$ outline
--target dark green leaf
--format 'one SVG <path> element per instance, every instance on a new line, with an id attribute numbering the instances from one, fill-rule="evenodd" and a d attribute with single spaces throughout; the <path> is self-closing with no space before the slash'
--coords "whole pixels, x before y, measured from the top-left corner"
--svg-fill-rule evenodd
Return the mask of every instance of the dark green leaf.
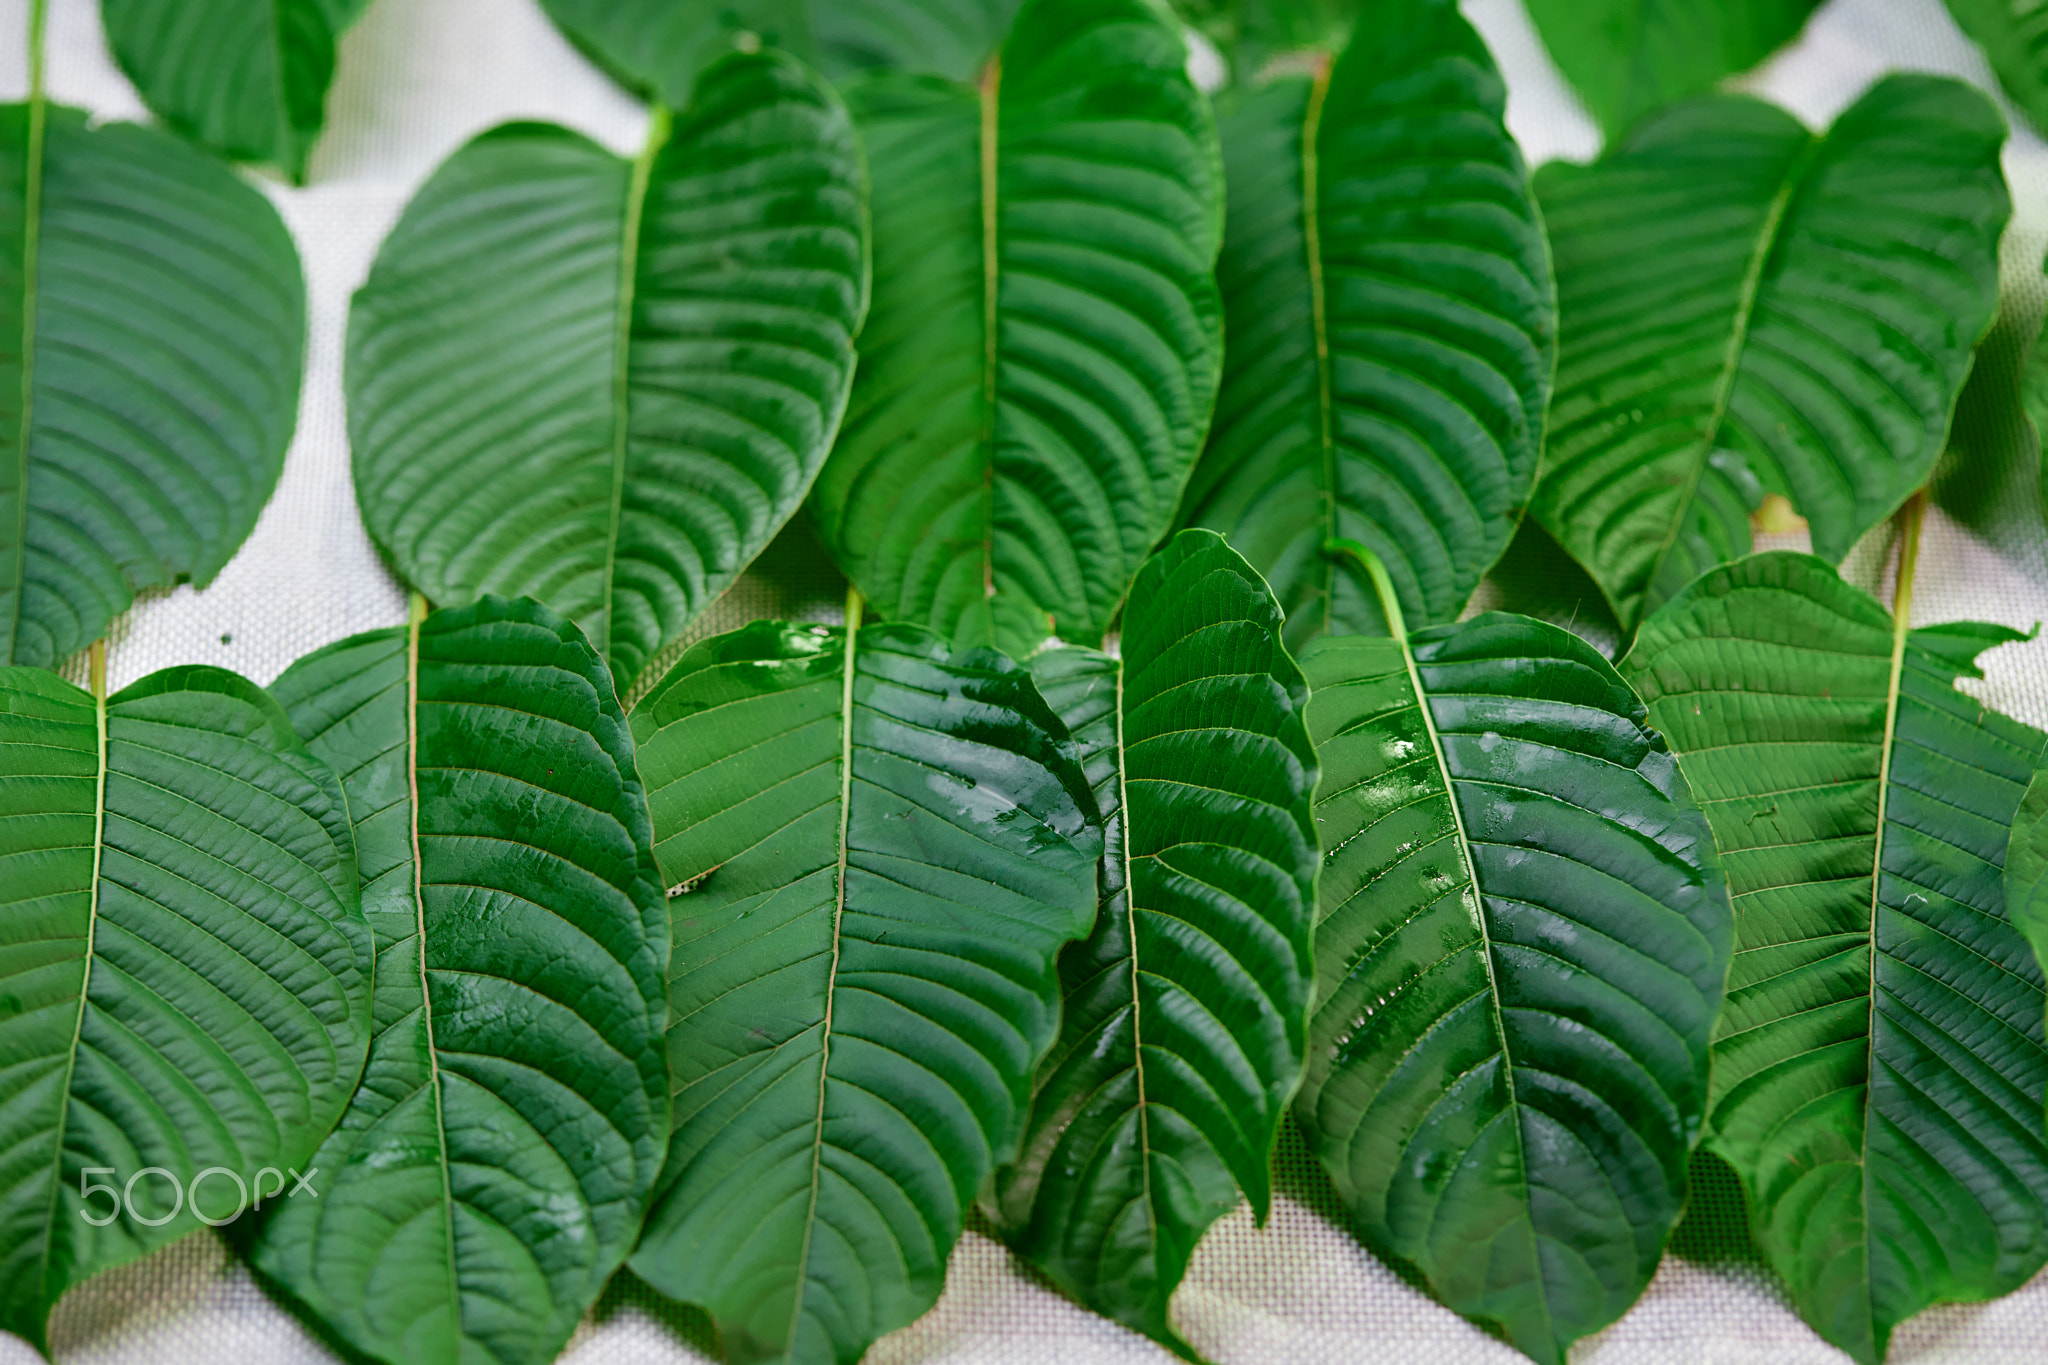
<path id="1" fill-rule="evenodd" d="M 660 1041 L 669 935 L 629 733 L 603 664 L 572 626 L 530 601 L 486 600 L 351 639 L 306 656 L 277 681 L 276 691 L 311 747 L 339 771 L 350 796 L 378 961 L 373 1042 L 361 1089 L 316 1158 L 318 1200 L 287 1201 L 262 1227 L 253 1258 L 258 1269 L 356 1351 L 399 1365 L 551 1361 L 631 1247 L 665 1148 L 668 1104 Z"/>
<path id="2" fill-rule="evenodd" d="M 550 18 L 582 49 L 623 84 L 650 99 L 676 106 L 686 103 L 703 67 L 736 45 L 777 47 L 797 54 L 835 80 L 864 69 L 893 69 L 963 81 L 973 79 L 1001 39 L 1020 0 L 541 0 Z"/>
<path id="3" fill-rule="evenodd" d="M 1101 641 L 1139 566 L 1169 526 L 1209 418 L 1218 375 L 1220 313 L 1212 270 L 1220 238 L 1221 170 L 1212 113 L 1185 73 L 1185 41 L 1153 0 L 1027 0 L 999 58 L 978 87 L 898 76 L 878 78 L 850 92 L 875 175 L 876 303 L 843 433 L 812 500 L 825 543 L 883 615 L 920 622 L 967 644 L 999 640 L 1020 657 L 1052 630 L 1079 643 Z"/>
<path id="4" fill-rule="evenodd" d="M 2042 754 L 2044 735 L 1990 711 L 1952 685 L 1984 649 L 2017 637 L 1999 626 L 1947 625 L 1909 631 L 1825 564 L 1808 556 L 1767 553 L 1710 572 L 1646 622 L 1624 667 L 1672 745 L 1713 824 L 1736 903 L 1737 953 L 1715 1042 L 1708 1143 L 1743 1179 L 1758 1244 L 1790 1288 L 1797 1309 L 1825 1337 L 1866 1363 L 1880 1360 L 1893 1327 L 1932 1302 L 1985 1300 L 2017 1287 L 2048 1262 L 2048 1140 L 2042 1123 L 2048 1073 L 2042 972 L 2007 914 L 2000 877 L 2016 809 Z"/>
<path id="5" fill-rule="evenodd" d="M 1230 210 L 1219 270 L 1228 338 L 1214 431 L 1187 493 L 1185 520 L 1219 529 L 1269 580 L 1288 615 L 1287 640 L 1296 648 L 1321 633 L 1385 633 L 1375 592 L 1356 560 L 1324 553 L 1324 541 L 1338 536 L 1369 546 L 1389 569 L 1408 615 L 1420 625 L 1453 619 L 1508 544 L 1533 486 L 1554 352 L 1557 308 L 1546 247 L 1522 159 L 1501 121 L 1505 90 L 1487 50 L 1451 0 L 1420 0 L 1373 14 L 1342 57 L 1312 78 L 1284 79 L 1246 98 L 1223 126 Z"/>
<path id="6" fill-rule="evenodd" d="M 2005 889 L 2009 919 L 2031 942 L 2039 964 L 2048 969 L 2048 768 L 2038 769 L 2024 794 L 2018 810 L 2006 856 Z"/>
<path id="7" fill-rule="evenodd" d="M 786 56 L 729 56 L 698 87 L 696 104 L 669 127 L 662 115 L 640 160 L 628 163 L 573 132 L 547 125 L 507 124 L 474 140 L 435 172 L 386 242 L 352 312 L 348 348 L 350 428 L 359 500 L 371 535 L 429 600 L 457 606 L 485 593 L 532 595 L 578 623 L 605 657 L 622 691 L 746 565 L 801 503 L 832 441 L 850 382 L 867 281 L 863 172 L 853 129 L 839 100 Z"/>
<path id="8" fill-rule="evenodd" d="M 101 15 L 111 51 L 153 113 L 173 129 L 237 160 L 277 166 L 295 181 L 303 181 L 307 157 L 324 124 L 326 95 L 335 69 L 337 40 L 367 5 L 363 0 L 101 0 Z"/>
<path id="9" fill-rule="evenodd" d="M 216 159 L 161 131 L 121 123 L 89 129 L 83 111 L 34 104 L 0 106 L 0 663 L 54 667 L 101 636 L 141 589 L 211 581 L 247 536 L 277 480 L 295 422 L 305 340 L 305 293 L 293 244 L 275 209 Z"/>
<path id="10" fill-rule="evenodd" d="M 1092 936 L 1061 959 L 1065 1013 L 1059 1040 L 1040 1073 L 1020 1160 L 998 1180 L 997 1201 L 1012 1244 L 1080 1302 L 1186 1352 L 1169 1325 L 1168 1302 L 1202 1233 L 1246 1195 L 1262 1217 L 1271 1197 L 1268 1170 L 1280 1120 L 1300 1078 L 1310 986 L 1315 843 L 1308 798 L 1317 772 L 1302 718 L 1308 689 L 1279 641 L 1280 613 L 1264 583 L 1217 535 L 1185 531 L 1140 570 L 1121 629 L 1121 660 L 1081 647 L 1047 648 L 1031 664 L 1042 691 L 1079 740 L 1106 827 L 1102 909 Z"/>
<path id="11" fill-rule="evenodd" d="M 1728 969 L 1732 935 L 1727 893 L 1706 822 L 1642 705 L 1598 651 L 1565 630 L 1520 615 L 1494 613 L 1392 639 L 1352 637 L 1319 640 L 1302 660 L 1314 691 L 1308 717 L 1324 772 L 1315 807 L 1324 856 L 1316 934 L 1317 1005 L 1298 1117 L 1371 1248 L 1416 1270 L 1449 1307 L 1497 1329 L 1536 1361 L 1562 1362 L 1571 1343 L 1619 1318 L 1647 1286 L 1685 1202 L 1687 1164 L 1707 1099 L 1709 1038 Z"/>
<path id="12" fill-rule="evenodd" d="M 2030 0 L 1947 0 L 1949 11 L 1963 31 L 1982 48 L 2008 98 L 2033 122 L 2038 131 L 2048 131 L 2048 9 Z"/>
<path id="13" fill-rule="evenodd" d="M 1834 561 L 1924 482 L 1943 445 L 1955 399 L 1997 306 L 1997 241 L 2009 208 L 1998 159 L 2004 124 L 1985 96 L 1955 80 L 1913 75 L 1884 78 L 1817 138 L 1782 111 L 1743 96 L 1710 97 L 1673 106 L 1640 123 L 1593 167 L 1545 166 L 1536 181 L 1555 256 L 1561 308 L 1560 354 L 1545 464 L 1532 512 L 1599 581 L 1627 629 L 1705 570 L 1749 551 L 1750 514 L 1767 492 L 1785 495 L 1810 525 L 1815 553 Z"/>
<path id="14" fill-rule="evenodd" d="M 1797 35 L 1821 0 L 1555 0 L 1529 0 L 1528 10 L 1551 55 L 1608 135 L 1618 133 L 1652 110 L 1684 97 L 1706 92 L 1725 77 L 1752 68 Z"/>
<path id="15" fill-rule="evenodd" d="M 1034 1068 L 1058 1028 L 1056 953 L 1090 926 L 1100 845 L 1085 777 L 1060 726 L 1020 668 L 987 649 L 950 653 L 933 635 L 906 623 L 861 627 L 846 629 L 765 621 L 696 645 L 632 712 L 676 923 L 669 1042 L 675 1124 L 668 1164 L 632 1269 L 660 1291 L 710 1310 L 732 1361 L 853 1365 L 875 1339 L 921 1315 L 936 1299 L 968 1207 L 995 1164 L 1014 1154 Z"/>
<path id="16" fill-rule="evenodd" d="M 370 1031 L 373 944 L 359 907 L 356 863 L 343 788 L 327 765 L 308 754 L 277 705 L 251 683 L 213 667 L 157 672 L 103 702 L 39 669 L 0 668 L 0 1293 L 0 1327 L 44 1346 L 47 1312 L 67 1288 L 210 1223 L 231 1222 L 255 1196 L 278 1196 L 290 1167 L 305 1170 L 357 1084 Z"/>

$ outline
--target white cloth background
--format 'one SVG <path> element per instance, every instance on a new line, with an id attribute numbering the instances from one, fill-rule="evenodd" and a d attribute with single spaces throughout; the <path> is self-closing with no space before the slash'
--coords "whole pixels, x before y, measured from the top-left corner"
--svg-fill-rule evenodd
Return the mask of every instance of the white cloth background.
<path id="1" fill-rule="evenodd" d="M 560 121 L 626 153 L 639 143 L 645 114 L 555 34 L 532 0 L 377 0 L 344 42 L 328 125 L 303 191 L 263 182 L 297 238 L 310 290 L 311 341 L 300 423 L 280 486 L 247 545 L 211 587 L 151 594 L 113 628 L 108 659 L 114 687 L 170 663 L 217 662 L 266 683 L 300 654 L 346 635 L 403 620 L 403 593 L 371 548 L 352 504 L 340 370 L 347 302 L 406 200 L 439 161 L 477 131 L 515 117 Z M 1274 1215 L 1262 1231 L 1242 1208 L 1205 1239 L 1175 1306 L 1181 1330 L 1217 1365 L 1507 1365 L 1522 1358 L 1404 1284 L 1339 1228 L 1328 1192 L 1296 1142 L 1283 1147 Z M 272 1303 L 216 1235 L 207 1231 L 73 1291 L 56 1309 L 52 1345 L 64 1365 L 304 1365 L 336 1359 L 302 1323 Z M 2026 627 L 2048 616 L 2048 545 L 2028 435 L 1994 421 L 1980 445 L 1958 453 L 1944 477 L 1944 504 L 1930 514 L 1913 613 L 1916 623 L 1975 617 Z M 1669 1257 L 1644 1298 L 1622 1321 L 1576 1348 L 1574 1365 L 1837 1365 L 1846 1359 L 1800 1324 L 1766 1274 L 1707 1235 L 1692 1244 L 1701 1260 Z M 997 1244 L 970 1231 L 953 1259 L 947 1295 L 930 1316 L 875 1346 L 868 1365 L 1167 1365 L 1169 1353 L 1069 1304 L 1019 1270 Z M 1934 0 L 1832 0 L 1796 44 L 1746 84 L 1820 127 L 1887 68 L 1955 73 L 1995 91 L 1988 68 Z M 1508 121 L 1531 162 L 1595 154 L 1599 135 L 1538 44 L 1518 0 L 1465 0 L 1510 82 Z M 2048 1275 L 1997 1304 L 1936 1308 L 1900 1329 L 1891 1358 L 1902 1365 L 2043 1365 L 2048 1362 Z M 2018 212 L 2006 242 L 2007 314 L 1983 364 L 2009 371 L 2048 303 L 2040 266 L 2048 231 L 2048 148 L 2008 106 L 2015 133 L 2005 158 Z M 577 1365 L 667 1365 L 708 1360 L 702 1316 L 665 1305 L 622 1276 L 563 1356 Z M 48 84 L 52 97 L 109 119 L 148 117 L 104 49 L 95 0 L 50 0 Z M 778 544 L 703 625 L 721 630 L 761 614 L 828 614 L 838 602 L 832 576 L 799 531 Z M 2024 720 L 2048 727 L 2048 639 L 1996 650 L 1978 695 Z M 0 100 L 26 91 L 26 0 L 0 0 Z M 1882 530 L 1851 562 L 1873 588 L 1887 577 Z M 0 1334 L 0 1365 L 29 1365 L 36 1356 L 21 1340 Z M 1723 1190 L 1712 1212 L 1724 1222 L 1734 1213 Z"/>

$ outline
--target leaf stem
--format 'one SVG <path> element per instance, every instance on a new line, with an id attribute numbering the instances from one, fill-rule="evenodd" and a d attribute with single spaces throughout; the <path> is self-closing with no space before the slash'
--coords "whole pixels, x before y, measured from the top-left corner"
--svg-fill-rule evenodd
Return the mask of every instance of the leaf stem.
<path id="1" fill-rule="evenodd" d="M 983 408 L 980 436 L 984 466 L 983 493 L 984 516 L 983 555 L 984 599 L 994 597 L 993 566 L 994 513 L 993 508 L 994 438 L 996 419 L 999 346 L 998 280 L 1000 265 L 998 234 L 999 210 L 998 191 L 999 97 L 1002 69 L 1000 52 L 989 60 L 979 83 L 982 259 L 984 273 L 983 310 L 984 341 Z"/>
<path id="2" fill-rule="evenodd" d="M 1311 315 L 1317 375 L 1318 411 L 1318 437 L 1322 454 L 1324 529 L 1326 537 L 1337 538 L 1337 476 L 1332 412 L 1333 388 L 1329 354 L 1327 309 L 1319 218 L 1320 181 L 1318 149 L 1320 125 L 1334 60 L 1328 53 L 1319 53 L 1303 121 L 1301 155 L 1304 247 L 1310 289 Z M 1326 558 L 1324 577 L 1323 625 L 1325 632 L 1331 627 L 1336 579 L 1336 558 Z"/>
<path id="3" fill-rule="evenodd" d="M 1401 644 L 1405 656 L 1408 651 L 1408 633 L 1399 599 L 1384 564 L 1374 552 L 1356 540 L 1332 536 L 1326 540 L 1323 549 L 1331 557 L 1348 554 L 1360 562 L 1372 582 L 1391 636 Z M 1419 705 L 1423 699 L 1419 684 L 1416 693 Z"/>
<path id="4" fill-rule="evenodd" d="M 5 600 L 10 604 L 4 640 L 0 640 L 0 661 L 13 662 L 18 634 L 25 577 L 28 500 L 29 447 L 33 415 L 36 315 L 43 157 L 46 134 L 46 112 L 44 95 L 47 0 L 31 0 L 28 37 L 30 82 L 25 173 L 22 263 L 21 380 L 20 413 L 13 484 L 16 514 Z"/>

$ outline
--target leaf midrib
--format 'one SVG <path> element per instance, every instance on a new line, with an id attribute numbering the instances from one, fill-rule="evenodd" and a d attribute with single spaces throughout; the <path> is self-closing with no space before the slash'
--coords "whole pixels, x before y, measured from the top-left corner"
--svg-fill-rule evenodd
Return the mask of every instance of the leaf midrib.
<path id="1" fill-rule="evenodd" d="M 94 643 L 89 664 L 95 713 L 96 749 L 93 862 L 88 903 L 88 920 L 74 1029 L 65 1064 L 64 1081 L 57 1091 L 59 1108 L 52 1146 L 53 1162 L 60 1168 L 71 1108 L 70 1093 L 81 1043 L 95 949 L 99 890 L 105 838 L 105 799 L 108 756 L 108 722 L 105 645 Z M 53 1178 L 42 1234 L 43 1252 L 38 1265 L 37 1313 L 47 1304 L 58 1207 L 63 1185 L 62 1178 Z"/>
<path id="2" fill-rule="evenodd" d="M 21 400 L 15 459 L 16 516 L 9 569 L 11 609 L 0 646 L 0 663 L 13 663 L 18 641 L 25 579 L 29 460 L 28 451 L 32 422 L 38 266 L 42 178 L 46 130 L 46 103 L 44 87 L 44 44 L 47 0 L 32 0 L 28 34 L 30 79 L 25 176 L 21 356 Z"/>
<path id="3" fill-rule="evenodd" d="M 1869 973 L 1867 995 L 1866 1054 L 1862 1124 L 1858 1150 L 1863 1220 L 1861 1243 L 1864 1285 L 1873 1287 L 1868 1301 L 1872 1342 L 1879 1341 L 1870 1216 L 1874 1203 L 1870 1163 L 1871 1095 L 1876 1065 L 1877 995 L 1877 917 L 1880 907 L 1889 789 L 1918 552 L 1925 497 L 1924 492 L 1911 499 L 1900 513 L 1901 543 L 1893 605 L 1893 642 L 1889 670 L 1885 724 L 1882 740 L 1867 935 Z"/>
<path id="4" fill-rule="evenodd" d="M 983 465 L 982 500 L 984 519 L 982 545 L 984 604 L 996 595 L 993 572 L 995 441 L 999 354 L 999 221 L 998 176 L 1001 52 L 990 58 L 977 89 L 980 117 L 979 154 L 983 284 L 983 350 L 982 419 L 978 436 Z"/>
<path id="5" fill-rule="evenodd" d="M 1309 279 L 1312 327 L 1317 377 L 1318 427 L 1324 494 L 1324 538 L 1329 541 L 1340 534 L 1337 518 L 1337 476 L 1333 423 L 1333 387 L 1329 350 L 1327 309 L 1319 218 L 1320 174 L 1318 147 L 1321 120 L 1334 62 L 1327 52 L 1319 57 L 1304 115 L 1301 147 L 1304 245 Z M 1324 551 L 1323 632 L 1333 630 L 1337 564 L 1337 555 Z"/>
<path id="6" fill-rule="evenodd" d="M 1134 885 L 1132 878 L 1130 811 L 1125 759 L 1125 676 L 1123 659 L 1114 659 L 1115 692 L 1113 713 L 1119 833 L 1117 856 L 1122 865 L 1125 924 L 1130 956 L 1129 979 L 1131 1006 L 1132 1072 L 1135 1083 L 1141 1187 L 1149 1243 L 1156 1248 L 1158 1241 L 1158 1220 L 1150 1176 L 1151 1148 L 1143 1050 L 1141 980 Z"/>
<path id="7" fill-rule="evenodd" d="M 1811 169 L 1826 138 L 1808 133 L 1806 143 L 1790 162 L 1762 222 L 1738 296 L 1736 311 L 1707 423 L 1693 447 L 1693 459 L 1682 494 L 1664 538 L 1647 569 L 1640 596 L 1627 616 L 1637 623 L 1653 604 L 1649 598 L 1684 528 L 1719 440 L 1745 359 L 1751 324 L 1759 301 L 1765 271 L 1776 250 L 1791 201 Z"/>
<path id="8" fill-rule="evenodd" d="M 819 1082 L 813 1124 L 814 1138 L 810 1159 L 810 1177 L 800 1250 L 796 1264 L 795 1287 L 783 1353 L 784 1365 L 794 1365 L 797 1331 L 802 1319 L 821 1181 L 826 1106 L 837 977 L 839 971 L 842 924 L 845 906 L 853 748 L 853 716 L 856 645 L 861 623 L 862 600 L 857 588 L 849 586 L 845 611 L 845 641 L 842 659 L 841 728 L 837 870 L 828 971 L 820 1036 Z"/>
<path id="9" fill-rule="evenodd" d="M 1349 551 L 1362 561 L 1374 585 L 1391 634 L 1398 647 L 1453 818 L 1458 854 L 1472 897 L 1472 920 L 1478 933 L 1487 975 L 1488 1011 L 1499 1043 L 1507 1105 L 1514 1118 L 1513 1127 L 1519 1184 L 1524 1191 L 1531 1185 L 1513 1061 L 1502 1009 L 1493 941 L 1482 902 L 1479 881 L 1471 855 L 1471 840 L 1464 821 L 1454 781 L 1406 629 L 1399 600 L 1386 569 L 1376 555 L 1357 543 L 1338 541 L 1326 548 Z M 1555 1343 L 1556 1330 L 1546 1279 L 1538 1266 L 1538 1297 L 1547 1336 Z M 1536 1238 L 1532 1215 L 1530 1225 L 1532 1248 Z"/>
<path id="10" fill-rule="evenodd" d="M 632 166 L 621 233 L 621 260 L 614 330 L 612 389 L 613 427 L 611 451 L 612 474 L 603 569 L 600 638 L 592 642 L 598 653 L 609 665 L 613 660 L 614 596 L 618 547 L 621 531 L 630 421 L 630 353 L 643 213 L 654 159 L 666 145 L 671 131 L 670 112 L 657 102 L 650 107 L 648 136 Z"/>
<path id="11" fill-rule="evenodd" d="M 406 774 L 409 803 L 408 823 L 416 920 L 416 951 L 421 999 L 420 1010 L 427 1043 L 428 1078 L 439 1160 L 442 1198 L 441 1202 L 448 1299 L 459 1349 L 462 1334 L 461 1307 L 453 1227 L 453 1198 L 438 1050 L 429 985 L 421 855 L 419 780 L 419 684 L 420 634 L 426 611 L 425 598 L 414 592 L 409 608 L 406 666 Z"/>

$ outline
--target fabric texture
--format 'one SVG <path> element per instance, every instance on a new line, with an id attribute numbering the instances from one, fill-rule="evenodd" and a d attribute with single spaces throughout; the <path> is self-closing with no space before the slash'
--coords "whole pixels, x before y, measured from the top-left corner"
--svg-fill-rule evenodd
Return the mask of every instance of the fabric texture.
<path id="1" fill-rule="evenodd" d="M 315 149 L 303 191 L 257 177 L 295 233 L 310 288 L 311 345 L 300 422 L 281 483 L 252 537 L 212 586 L 148 594 L 113 629 L 108 662 L 114 688 L 171 663 L 219 663 L 266 684 L 302 653 L 350 634 L 404 620 L 405 595 L 369 542 L 353 503 L 340 372 L 347 302 L 407 199 L 439 161 L 476 132 L 513 118 L 553 119 L 630 154 L 646 124 L 643 109 L 570 48 L 530 0 L 377 0 L 343 43 L 326 133 Z M 1521 1356 L 1425 1297 L 1351 1239 L 1329 1185 L 1290 1131 L 1278 1154 L 1274 1213 L 1261 1229 L 1244 1206 L 1210 1231 L 1173 1306 L 1180 1331 L 1216 1365 L 1507 1365 Z M 2048 523 L 2043 522 L 2037 441 L 2012 415 L 2020 355 L 2048 309 L 2048 144 L 2000 97 L 2015 131 L 2003 157 L 2017 212 L 2003 245 L 2005 310 L 1962 401 L 1927 523 L 1912 614 L 1914 624 L 1981 618 L 2027 629 L 2048 616 Z M 337 1359 L 306 1325 L 272 1302 L 219 1233 L 204 1232 L 74 1290 L 57 1306 L 51 1343 L 65 1365 L 308 1365 Z M 1847 1359 L 1800 1323 L 1746 1238 L 1741 1196 L 1724 1167 L 1700 1164 L 1690 1213 L 1652 1286 L 1628 1316 L 1573 1351 L 1574 1365 L 1834 1365 Z M 1167 1365 L 1163 1349 L 1065 1301 L 982 1233 L 970 1230 L 953 1256 L 947 1293 L 933 1314 L 876 1345 L 868 1365 Z M 1936 0 L 1831 0 L 1795 44 L 1742 84 L 1820 127 L 1888 68 L 1954 73 L 1996 92 L 1989 66 Z M 1490 44 L 1509 81 L 1508 121 L 1530 163 L 1595 155 L 1599 133 L 1541 48 L 1518 0 L 1466 0 L 1463 8 Z M 2048 1360 L 2048 1274 L 1996 1304 L 1934 1308 L 1901 1328 L 1889 1357 L 1902 1365 L 2041 1365 Z M 562 1356 L 576 1365 L 673 1365 L 717 1359 L 708 1322 L 621 1274 Z M 801 517 L 691 632 L 694 639 L 767 615 L 836 620 L 845 589 Z M 1473 606 L 1509 606 L 1573 625 L 1610 652 L 1617 638 L 1592 583 L 1539 534 L 1524 533 Z M 147 116 L 107 53 L 94 0 L 50 0 L 48 83 L 52 97 L 113 120 Z M 2048 727 L 2048 638 L 1996 649 L 1974 695 L 2023 721 Z M 0 0 L 0 100 L 25 92 L 27 0 Z M 1883 594 L 1891 588 L 1894 534 L 1882 526 L 1849 556 L 1849 577 Z M 28 1365 L 37 1358 L 22 1340 L 0 1334 L 0 1365 Z M 1805 547 L 1796 532 L 1760 538 L 1759 548 Z"/>

